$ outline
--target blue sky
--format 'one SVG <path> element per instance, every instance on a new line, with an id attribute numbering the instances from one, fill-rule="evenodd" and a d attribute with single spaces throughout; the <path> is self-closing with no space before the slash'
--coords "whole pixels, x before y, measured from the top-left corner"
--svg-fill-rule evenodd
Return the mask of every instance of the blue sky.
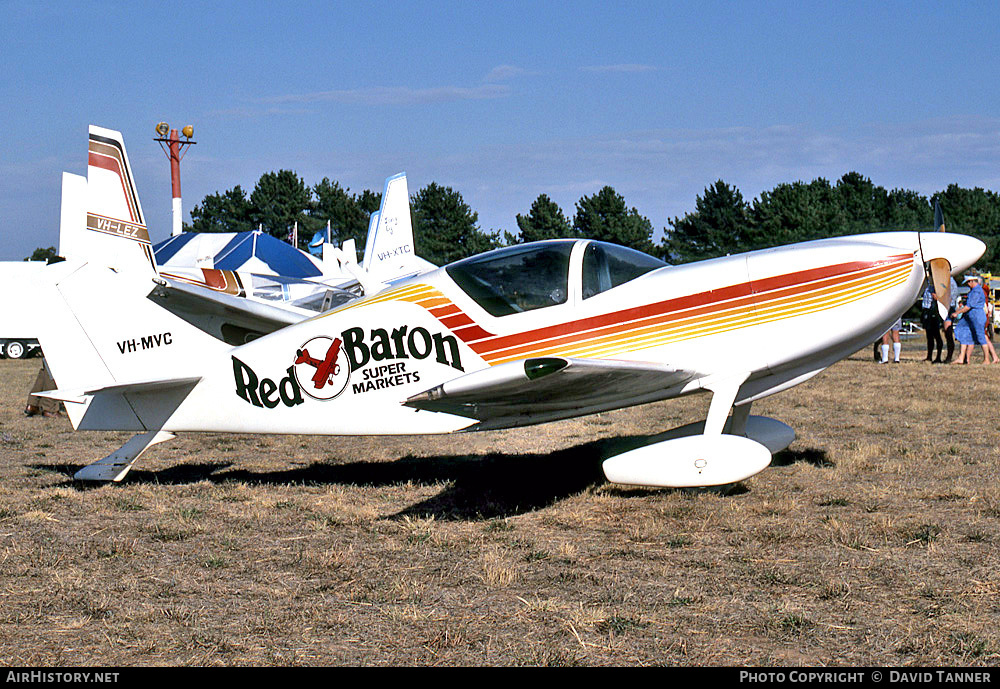
<path id="1" fill-rule="evenodd" d="M 381 190 L 385 177 L 406 170 L 411 193 L 432 181 L 455 188 L 478 214 L 481 228 L 516 230 L 515 216 L 545 192 L 572 218 L 577 200 L 609 183 L 660 230 L 673 218 L 693 210 L 696 196 L 718 178 L 737 186 L 749 200 L 780 182 L 838 177 L 854 169 L 886 188 L 905 187 L 929 194 L 952 183 L 1000 190 L 1000 5 L 994 2 L 489 2 L 51 2 L 0 2 L 0 260 L 20 260 L 36 247 L 57 244 L 61 171 L 86 174 L 86 130 L 91 123 L 123 131 L 153 241 L 170 234 L 169 162 L 153 139 L 155 122 L 194 126 L 197 142 L 181 163 L 185 213 L 207 194 L 241 185 L 249 192 L 262 172 L 292 168 L 311 185 L 328 176 L 354 191 Z"/>

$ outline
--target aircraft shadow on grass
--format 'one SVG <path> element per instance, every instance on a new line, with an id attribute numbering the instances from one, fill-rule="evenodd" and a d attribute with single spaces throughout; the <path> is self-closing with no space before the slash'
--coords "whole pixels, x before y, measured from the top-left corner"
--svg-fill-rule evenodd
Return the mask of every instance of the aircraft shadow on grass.
<path id="1" fill-rule="evenodd" d="M 354 462 L 342 464 L 315 462 L 307 466 L 273 472 L 256 472 L 237 467 L 232 462 L 206 462 L 181 464 L 158 471 L 133 470 L 129 482 L 171 485 L 208 481 L 213 483 L 242 482 L 253 484 L 337 484 L 378 487 L 412 483 L 420 485 L 448 484 L 440 493 L 401 510 L 394 517 L 432 517 L 445 520 L 486 520 L 518 515 L 544 508 L 606 482 L 601 466 L 605 458 L 648 444 L 659 436 L 639 435 L 598 440 L 548 453 L 410 456 L 391 462 Z M 802 460 L 820 467 L 833 466 L 824 450 L 806 448 L 793 451 L 786 450 L 774 455 L 773 466 L 787 466 Z M 612 493 L 624 497 L 644 496 L 656 492 L 692 489 L 623 488 L 610 484 Z M 750 492 L 741 482 L 714 489 L 693 489 L 699 491 L 715 490 L 729 496 Z M 73 476 L 77 465 L 59 464 L 34 467 Z M 70 485 L 86 490 L 90 484 L 70 481 Z"/>

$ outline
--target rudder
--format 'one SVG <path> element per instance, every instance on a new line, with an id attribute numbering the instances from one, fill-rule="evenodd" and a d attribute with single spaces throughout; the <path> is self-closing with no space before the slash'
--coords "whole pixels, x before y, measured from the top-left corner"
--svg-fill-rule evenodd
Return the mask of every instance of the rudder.
<path id="1" fill-rule="evenodd" d="M 81 202 L 74 193 L 70 203 L 70 211 L 63 214 L 63 223 L 69 219 L 70 227 L 61 229 L 61 237 L 68 248 L 64 249 L 66 258 L 109 266 L 120 272 L 156 275 L 157 269 L 151 243 L 125 146 L 120 132 L 91 125 L 89 129 L 87 184 Z M 67 204 L 65 198 L 75 189 L 64 176 L 64 209 Z M 82 204 L 84 210 L 76 210 L 71 206 Z"/>
<path id="2" fill-rule="evenodd" d="M 435 267 L 415 254 L 414 239 L 411 219 L 406 175 L 404 171 L 386 179 L 380 210 L 372 215 L 363 260 L 363 268 L 373 280 L 382 283 L 389 283 Z"/>

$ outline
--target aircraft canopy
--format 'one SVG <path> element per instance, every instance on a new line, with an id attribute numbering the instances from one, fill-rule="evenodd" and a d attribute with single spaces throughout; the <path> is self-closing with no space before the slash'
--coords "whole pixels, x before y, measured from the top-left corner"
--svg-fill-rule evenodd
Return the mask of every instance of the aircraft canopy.
<path id="1" fill-rule="evenodd" d="M 565 303 L 569 294 L 570 258 L 574 251 L 583 250 L 581 296 L 586 299 L 636 278 L 650 271 L 667 266 L 663 261 L 636 250 L 604 242 L 581 240 L 549 240 L 513 246 L 458 261 L 446 266 L 447 273 L 462 289 L 491 315 L 502 316 Z"/>

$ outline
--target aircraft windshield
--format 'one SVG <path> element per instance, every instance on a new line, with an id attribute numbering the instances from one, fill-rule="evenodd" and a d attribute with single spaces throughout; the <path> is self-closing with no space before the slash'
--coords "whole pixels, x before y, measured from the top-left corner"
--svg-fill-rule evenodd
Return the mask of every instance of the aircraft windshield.
<path id="1" fill-rule="evenodd" d="M 582 272 L 582 297 L 586 299 L 625 283 L 653 270 L 667 266 L 665 262 L 636 250 L 617 245 L 600 242 L 591 242 L 585 249 Z"/>
<path id="2" fill-rule="evenodd" d="M 266 276 L 254 274 L 251 278 L 250 292 L 256 297 L 269 302 L 278 302 L 300 308 L 321 313 L 354 299 L 355 295 L 347 291 L 313 282 L 280 276 Z"/>
<path id="3" fill-rule="evenodd" d="M 574 242 L 546 242 L 509 248 L 459 261 L 446 267 L 449 276 L 473 299 L 492 316 L 503 316 L 564 303 L 567 298 L 569 261 Z"/>

